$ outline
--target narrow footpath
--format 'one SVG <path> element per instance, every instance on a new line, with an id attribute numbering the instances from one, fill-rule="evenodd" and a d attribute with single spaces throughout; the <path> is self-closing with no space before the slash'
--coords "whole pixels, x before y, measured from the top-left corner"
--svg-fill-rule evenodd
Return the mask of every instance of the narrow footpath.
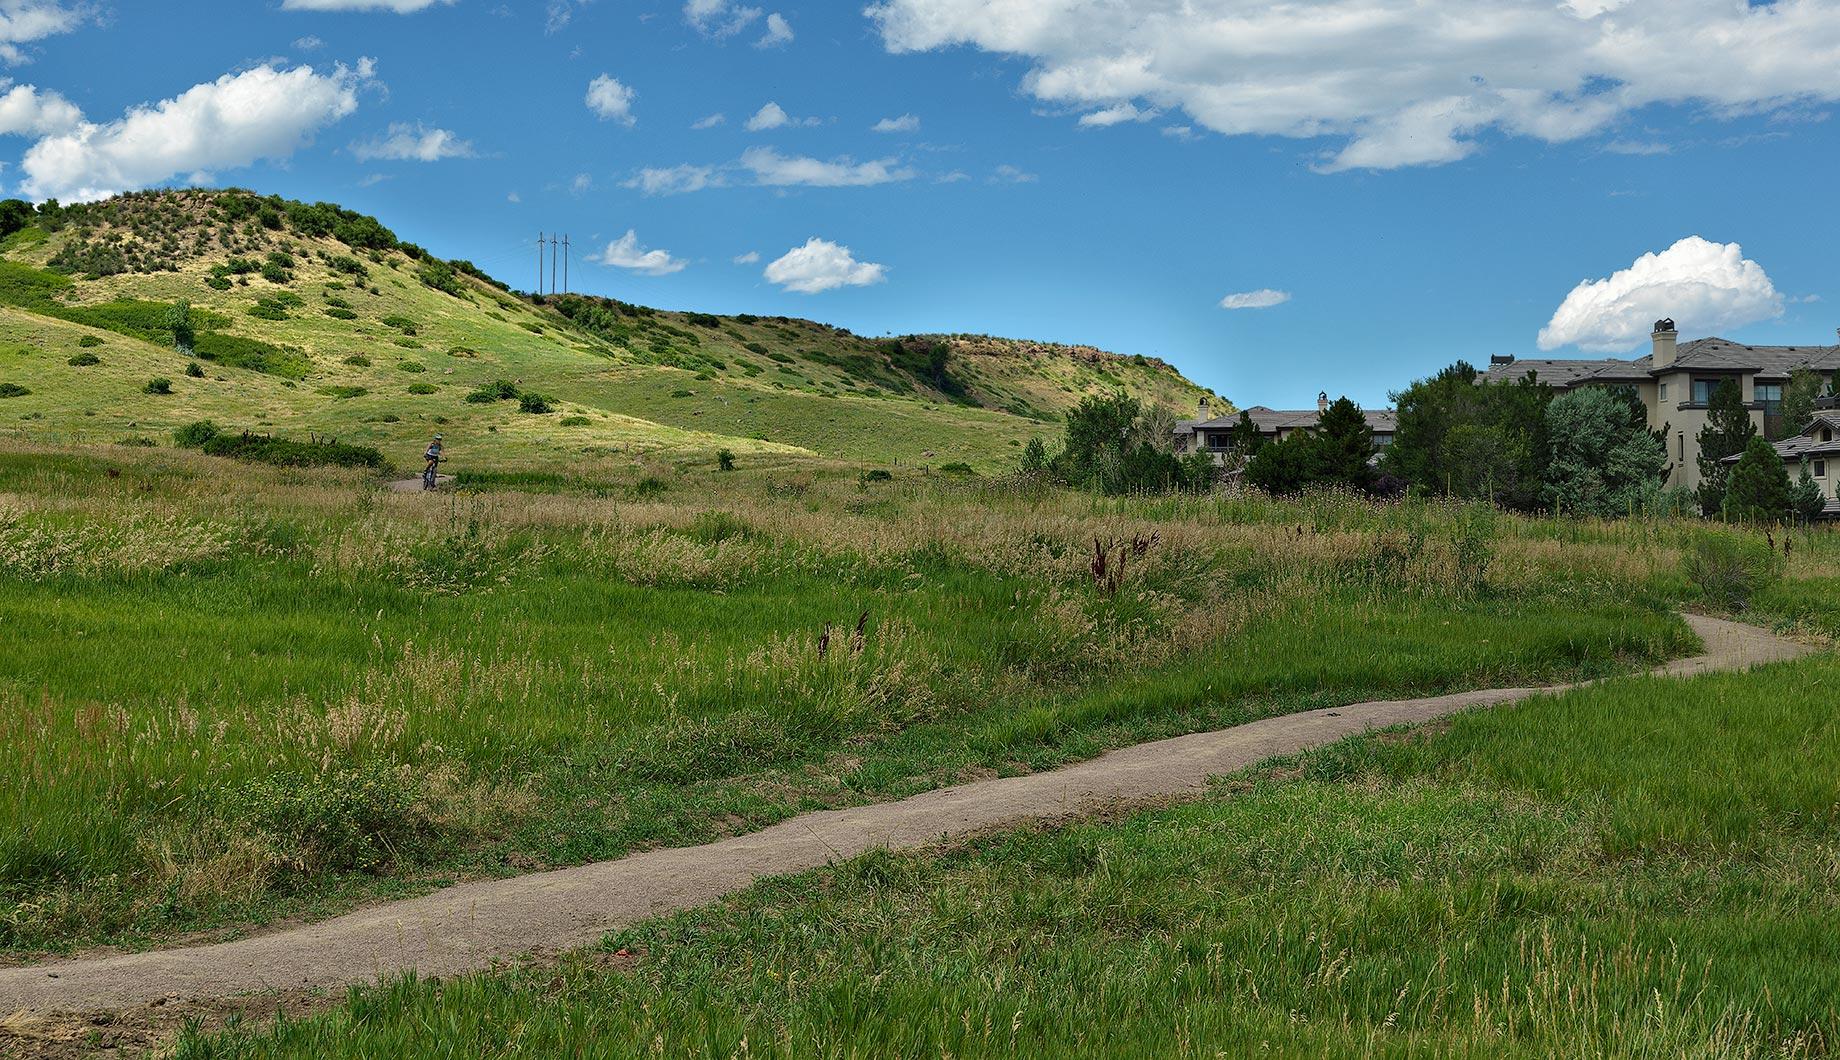
<path id="1" fill-rule="evenodd" d="M 693 847 L 659 850 L 572 868 L 455 886 L 421 897 L 368 908 L 326 921 L 231 942 L 0 969 L 0 1014 L 96 1013 L 171 1000 L 219 999 L 254 992 L 333 988 L 408 972 L 443 977 L 478 970 L 532 951 L 558 951 L 592 944 L 611 928 L 709 903 L 764 877 L 808 870 L 879 848 L 907 850 L 977 833 L 1058 821 L 1200 794 L 1211 778 L 1378 728 L 1431 721 L 1463 710 L 1514 702 L 1558 688 L 1516 688 L 1467 692 L 1422 699 L 1364 703 L 1274 717 L 1226 729 L 1137 745 L 1050 772 L 963 784 L 892 802 L 806 814 L 747 835 Z M 1691 615 L 1685 618 L 1706 644 L 1706 654 L 1666 664 L 1657 674 L 1687 676 L 1798 657 L 1811 650 L 1755 627 Z"/>

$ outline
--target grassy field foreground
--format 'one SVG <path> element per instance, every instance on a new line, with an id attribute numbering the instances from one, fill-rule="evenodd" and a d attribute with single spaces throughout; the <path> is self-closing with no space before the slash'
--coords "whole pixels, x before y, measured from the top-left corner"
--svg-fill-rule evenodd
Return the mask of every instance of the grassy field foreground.
<path id="1" fill-rule="evenodd" d="M 874 482 L 818 465 L 763 473 L 637 467 L 623 480 L 522 479 L 525 491 L 395 496 L 355 472 L 270 470 L 175 450 L 0 449 L 0 799 L 0 947 L 20 957 L 103 942 L 142 946 L 197 929 L 232 930 L 283 915 L 310 917 L 461 877 L 511 874 L 746 831 L 808 809 L 892 798 L 970 777 L 1042 769 L 1128 743 L 1329 704 L 1612 673 L 1692 650 L 1689 633 L 1668 610 L 1690 594 L 1681 558 L 1707 530 L 1680 524 L 1543 524 L 1439 505 L 1378 506 L 1332 495 L 1292 504 L 1238 497 L 1107 500 L 930 474 Z M 1793 570 L 1832 570 L 1826 539 L 1808 538 Z"/>
<path id="2" fill-rule="evenodd" d="M 720 906 L 643 925 L 555 968 L 356 990 L 345 1004 L 309 1020 L 186 1035 L 175 1052 L 184 1059 L 316 1056 L 1089 1056 L 1812 1057 L 1830 1055 L 1840 1029 L 1840 972 L 1831 931 L 1840 911 L 1840 731 L 1830 707 L 1840 689 L 1840 665 L 1827 655 L 1754 673 L 1676 681 L 1633 679 L 1454 719 L 1446 732 L 1360 738 L 1222 782 L 1216 798 L 1123 821 L 993 839 L 939 856 L 866 856 L 836 870 L 767 882 Z"/>

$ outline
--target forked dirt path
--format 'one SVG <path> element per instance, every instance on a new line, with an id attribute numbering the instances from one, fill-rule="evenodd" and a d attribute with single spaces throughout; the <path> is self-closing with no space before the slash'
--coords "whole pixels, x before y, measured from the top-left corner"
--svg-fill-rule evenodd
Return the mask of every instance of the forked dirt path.
<path id="1" fill-rule="evenodd" d="M 440 977 L 473 971 L 528 952 L 567 949 L 595 943 L 606 931 L 646 918 L 708 903 L 766 876 L 809 870 L 877 848 L 911 849 L 966 835 L 1196 795 L 1214 778 L 1271 757 L 1291 754 L 1373 729 L 1424 722 L 1470 708 L 1518 701 L 1555 688 L 1515 688 L 1326 708 L 1130 747 L 1051 772 L 963 784 L 893 802 L 805 814 L 757 832 L 700 846 L 646 852 L 610 861 L 512 878 L 457 885 L 428 895 L 361 910 L 316 924 L 226 943 L 0 969 L 0 1014 L 98 1013 L 169 1000 L 217 999 L 250 992 L 330 988 L 406 972 Z M 1706 644 L 1707 654 L 1670 663 L 1656 673 L 1684 676 L 1797 657 L 1810 650 L 1754 627 L 1697 616 L 1685 617 Z"/>

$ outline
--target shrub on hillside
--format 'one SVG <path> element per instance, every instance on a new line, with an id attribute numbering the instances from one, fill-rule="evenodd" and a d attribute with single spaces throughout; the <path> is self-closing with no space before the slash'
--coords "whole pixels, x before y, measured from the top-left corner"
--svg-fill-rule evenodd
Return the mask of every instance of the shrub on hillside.
<path id="1" fill-rule="evenodd" d="M 105 345 L 104 341 L 98 336 L 86 334 L 80 337 L 77 344 L 81 348 L 95 348 Z"/>
<path id="2" fill-rule="evenodd" d="M 414 374 L 424 373 L 427 369 L 422 363 L 414 361 L 402 361 L 396 366 L 402 371 Z"/>
<path id="3" fill-rule="evenodd" d="M 391 315 L 380 318 L 379 322 L 386 326 L 400 331 L 406 335 L 414 335 L 417 331 L 416 322 L 400 315 Z"/>
<path id="4" fill-rule="evenodd" d="M 354 353 L 343 358 L 342 363 L 355 367 L 371 367 L 373 363 L 369 357 L 363 354 L 358 353 Z"/>
<path id="5" fill-rule="evenodd" d="M 410 385 L 407 389 L 407 393 L 418 395 L 426 395 L 438 392 L 438 387 L 434 384 L 426 382 L 417 382 Z"/>
<path id="6" fill-rule="evenodd" d="M 9 398 L 29 395 L 32 391 L 22 385 L 8 381 L 9 382 L 0 382 L 0 398 Z"/>
<path id="7" fill-rule="evenodd" d="M 326 315 L 335 319 L 346 320 L 353 320 L 357 319 L 358 314 L 350 309 L 337 306 L 331 306 L 325 309 Z"/>
<path id="8" fill-rule="evenodd" d="M 209 420 L 200 420 L 189 424 L 176 430 L 173 435 L 175 443 L 181 447 L 190 448 L 198 448 L 202 446 L 220 433 L 215 423 Z"/>
<path id="9" fill-rule="evenodd" d="M 521 412 L 531 414 L 546 414 L 552 412 L 553 408 L 549 399 L 536 393 L 524 392 L 519 395 L 519 407 Z"/>
<path id="10" fill-rule="evenodd" d="M 488 384 L 483 385 L 467 396 L 466 401 L 470 403 L 483 404 L 506 400 L 517 400 L 521 396 L 518 388 L 512 381 L 500 379 Z"/>
<path id="11" fill-rule="evenodd" d="M 187 363 L 184 374 L 189 377 L 194 378 L 203 378 L 205 373 L 196 361 Z"/>
<path id="12" fill-rule="evenodd" d="M 729 473 L 735 469 L 735 457 L 731 449 L 723 448 L 718 450 L 717 454 L 718 470 Z"/>
<path id="13" fill-rule="evenodd" d="M 90 352 L 81 352 L 69 358 L 66 364 L 76 367 L 82 367 L 93 366 L 101 363 L 100 356 Z"/>
<path id="14" fill-rule="evenodd" d="M 168 395 L 173 392 L 171 380 L 165 377 L 153 377 L 143 388 L 144 392 L 151 395 Z"/>

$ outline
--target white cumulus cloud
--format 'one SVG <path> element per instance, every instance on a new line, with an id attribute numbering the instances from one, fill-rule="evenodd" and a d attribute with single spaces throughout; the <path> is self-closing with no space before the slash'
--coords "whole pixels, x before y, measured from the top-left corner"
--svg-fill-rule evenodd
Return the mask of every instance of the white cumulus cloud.
<path id="1" fill-rule="evenodd" d="M 632 108 L 636 95 L 634 90 L 608 74 L 601 74 L 590 82 L 585 99 L 587 107 L 603 120 L 614 121 L 629 127 L 634 125 L 636 121 Z"/>
<path id="2" fill-rule="evenodd" d="M 917 131 L 920 127 L 920 119 L 912 114 L 903 114 L 899 117 L 883 118 L 872 127 L 871 131 L 879 133 L 905 133 Z"/>
<path id="3" fill-rule="evenodd" d="M 132 108 L 121 118 L 104 124 L 84 122 L 67 131 L 41 139 L 27 151 L 21 165 L 26 178 L 20 191 L 30 198 L 88 201 L 162 182 L 182 174 L 241 167 L 263 159 L 287 158 L 317 132 L 357 110 L 357 89 L 372 65 L 365 60 L 356 73 L 343 66 L 321 75 L 306 65 L 287 70 L 268 64 L 197 86 L 172 99 Z"/>
<path id="4" fill-rule="evenodd" d="M 793 249 L 766 266 L 763 275 L 770 282 L 796 293 L 814 294 L 844 286 L 866 286 L 883 282 L 886 278 L 886 266 L 879 264 L 857 261 L 850 248 L 812 236 L 804 245 Z"/>
<path id="5" fill-rule="evenodd" d="M 1275 307 L 1291 300 L 1292 295 L 1288 292 L 1267 288 L 1257 290 L 1228 294 L 1220 301 L 1220 307 L 1228 310 L 1261 309 Z"/>
<path id="6" fill-rule="evenodd" d="M 1605 132 L 1639 109 L 1653 104 L 1694 105 L 1715 118 L 1840 99 L 1840 0 L 1569 0 L 1466 0 L 1462 4 L 1401 0 L 1181 0 L 876 0 L 867 10 L 888 51 L 900 53 L 969 46 L 1028 62 L 1023 89 L 1041 101 L 1086 112 L 1086 123 L 1131 107 L 1184 111 L 1196 126 L 1224 134 L 1332 139 L 1320 169 L 1383 168 L 1444 163 L 1467 157 L 1489 133 L 1561 142 Z"/>
<path id="7" fill-rule="evenodd" d="M 80 109 L 56 92 L 42 91 L 31 85 L 15 85 L 0 96 L 0 135 L 19 134 L 41 136 L 66 132 L 80 125 L 83 119 Z M 1 88 L 6 82 L 0 81 Z"/>
<path id="8" fill-rule="evenodd" d="M 764 105 L 744 124 L 748 131 L 758 132 L 793 126 L 816 126 L 822 124 L 822 119 L 816 117 L 796 118 L 790 115 L 776 102 L 771 101 Z"/>
<path id="9" fill-rule="evenodd" d="M 1715 243 L 1692 235 L 1661 252 L 1644 254 L 1630 266 L 1602 279 L 1582 281 L 1568 294 L 1537 338 L 1542 351 L 1573 344 L 1589 352 L 1617 352 L 1637 349 L 1647 338 L 1655 320 L 1673 318 L 1682 329 L 1713 332 L 1779 316 L 1785 302 L 1759 263 L 1745 258 L 1738 243 Z"/>
<path id="10" fill-rule="evenodd" d="M 714 167 L 683 164 L 673 167 L 643 168 L 624 184 L 626 188 L 638 190 L 648 195 L 673 195 L 690 193 L 722 185 L 722 176 Z"/>
<path id="11" fill-rule="evenodd" d="M 744 152 L 739 163 L 752 173 L 759 184 L 770 186 L 801 186 L 826 187 L 870 186 L 912 179 L 916 174 L 912 169 L 903 167 L 893 158 L 856 163 L 846 157 L 828 161 L 808 157 L 783 155 L 769 147 L 754 147 Z"/>
<path id="12" fill-rule="evenodd" d="M 678 272 L 685 268 L 687 263 L 674 257 L 662 249 L 646 249 L 641 246 L 635 230 L 629 229 L 623 236 L 609 244 L 600 254 L 591 256 L 590 260 L 606 265 L 629 270 L 652 276 L 661 276 Z"/>
<path id="13" fill-rule="evenodd" d="M 685 18 L 699 33 L 718 38 L 731 36 L 740 32 L 759 19 L 763 13 L 760 8 L 747 6 L 728 0 L 687 0 L 684 9 Z"/>
<path id="14" fill-rule="evenodd" d="M 766 31 L 760 39 L 756 41 L 754 46 L 758 48 L 768 48 L 782 46 L 791 42 L 796 38 L 788 20 L 781 13 L 775 12 L 767 16 Z"/>
<path id="15" fill-rule="evenodd" d="M 70 32 L 91 16 L 86 5 L 65 3 L 61 0 L 0 0 L 0 61 L 10 64 L 24 63 L 28 59 L 20 46 L 52 36 Z"/>
<path id="16" fill-rule="evenodd" d="M 351 144 L 350 151 L 359 161 L 386 160 L 433 162 L 445 159 L 474 157 L 475 153 L 472 143 L 461 139 L 452 131 L 440 128 L 430 128 L 420 124 L 392 123 L 383 136 Z"/>

